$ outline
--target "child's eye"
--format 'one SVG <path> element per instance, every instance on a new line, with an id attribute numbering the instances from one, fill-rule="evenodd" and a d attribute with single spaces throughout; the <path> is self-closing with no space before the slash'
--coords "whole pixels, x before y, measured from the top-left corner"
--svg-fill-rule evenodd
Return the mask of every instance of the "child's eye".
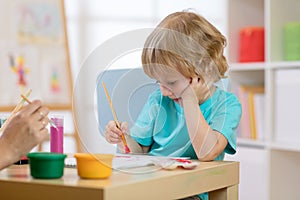
<path id="1" fill-rule="evenodd" d="M 172 82 L 167 82 L 168 85 L 175 85 L 176 81 L 170 81 Z"/>

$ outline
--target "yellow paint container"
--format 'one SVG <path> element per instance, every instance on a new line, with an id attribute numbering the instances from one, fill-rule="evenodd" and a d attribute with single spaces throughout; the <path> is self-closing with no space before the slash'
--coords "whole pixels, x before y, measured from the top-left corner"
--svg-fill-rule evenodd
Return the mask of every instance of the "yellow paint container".
<path id="1" fill-rule="evenodd" d="M 112 154 L 95 154 L 81 153 L 77 153 L 73 156 L 76 158 L 77 164 L 77 168 L 78 176 L 89 179 L 106 178 L 110 177 L 112 173 L 112 162 L 114 155 Z"/>

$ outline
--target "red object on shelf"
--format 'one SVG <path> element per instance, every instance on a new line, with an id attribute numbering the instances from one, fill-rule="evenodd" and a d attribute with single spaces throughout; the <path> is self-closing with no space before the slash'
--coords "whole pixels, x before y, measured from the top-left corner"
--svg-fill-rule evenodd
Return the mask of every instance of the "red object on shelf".
<path id="1" fill-rule="evenodd" d="M 265 57 L 265 50 L 264 27 L 246 27 L 240 30 L 240 37 L 239 56 L 239 62 L 263 62 Z"/>

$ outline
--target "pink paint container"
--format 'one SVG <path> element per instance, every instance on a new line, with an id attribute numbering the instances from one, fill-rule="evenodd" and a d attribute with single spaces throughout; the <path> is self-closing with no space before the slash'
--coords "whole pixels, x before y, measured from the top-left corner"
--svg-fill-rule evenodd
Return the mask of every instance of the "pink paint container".
<path id="1" fill-rule="evenodd" d="M 54 123 L 56 127 L 50 125 L 50 151 L 53 153 L 63 153 L 63 149 L 64 133 L 64 117 L 62 116 L 51 116 L 51 119 Z"/>

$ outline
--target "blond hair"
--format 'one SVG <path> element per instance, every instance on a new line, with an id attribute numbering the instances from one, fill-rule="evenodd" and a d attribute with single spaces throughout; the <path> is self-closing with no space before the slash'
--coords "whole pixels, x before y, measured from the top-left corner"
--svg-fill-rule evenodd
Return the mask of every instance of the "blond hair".
<path id="1" fill-rule="evenodd" d="M 144 48 L 142 54 L 142 60 L 143 68 L 146 74 L 154 79 L 157 68 L 153 67 L 165 67 L 176 70 L 186 77 L 188 78 L 197 76 L 202 78 L 210 85 L 224 77 L 224 75 L 228 68 L 228 65 L 226 59 L 223 54 L 224 48 L 226 45 L 226 39 L 215 27 L 204 18 L 196 13 L 183 11 L 184 12 L 177 12 L 169 15 L 163 20 L 159 24 L 148 37 L 144 45 Z"/>

